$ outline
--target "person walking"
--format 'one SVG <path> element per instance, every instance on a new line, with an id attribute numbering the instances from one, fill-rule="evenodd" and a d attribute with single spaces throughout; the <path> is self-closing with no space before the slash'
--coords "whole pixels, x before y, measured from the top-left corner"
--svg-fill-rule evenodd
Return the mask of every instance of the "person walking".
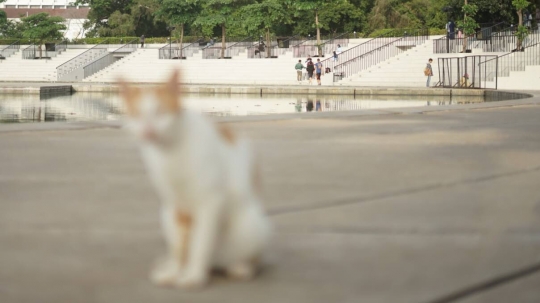
<path id="1" fill-rule="evenodd" d="M 434 61 L 430 58 L 424 70 L 424 73 L 427 78 L 426 87 L 430 87 L 430 82 L 432 75 L 433 77 L 433 72 L 431 64 Z"/>
<path id="2" fill-rule="evenodd" d="M 308 74 L 309 84 L 311 85 L 312 83 L 313 73 L 315 69 L 314 65 L 311 59 L 309 59 L 307 65 L 306 70 Z"/>
<path id="3" fill-rule="evenodd" d="M 321 85 L 321 81 L 322 69 L 323 65 L 321 61 L 320 63 L 320 59 L 317 59 L 317 63 L 315 65 L 316 74 L 317 82 L 319 86 Z"/>
<path id="4" fill-rule="evenodd" d="M 298 60 L 298 62 L 295 66 L 295 68 L 297 72 L 297 80 L 300 84 L 302 80 L 302 70 L 306 67 L 302 64 L 301 60 Z"/>
<path id="5" fill-rule="evenodd" d="M 145 40 L 145 35 L 143 35 L 145 34 L 141 35 L 140 40 L 141 48 L 145 47 L 144 46 Z"/>
<path id="6" fill-rule="evenodd" d="M 342 49 L 340 44 L 336 45 L 338 46 L 336 50 L 336 54 L 339 56 L 342 52 Z"/>
<path id="7" fill-rule="evenodd" d="M 333 51 L 333 60 L 334 62 L 338 61 L 338 55 L 336 51 Z"/>

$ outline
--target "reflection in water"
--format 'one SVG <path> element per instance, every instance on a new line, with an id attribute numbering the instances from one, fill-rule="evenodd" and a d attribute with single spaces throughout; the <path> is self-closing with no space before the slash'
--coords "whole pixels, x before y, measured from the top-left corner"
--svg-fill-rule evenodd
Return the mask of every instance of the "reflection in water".
<path id="1" fill-rule="evenodd" d="M 473 103 L 484 102 L 483 97 L 456 97 L 434 96 L 427 97 L 419 96 L 355 96 L 324 96 L 310 97 L 276 95 L 272 96 L 240 95 L 187 95 L 183 97 L 184 107 L 218 116 L 235 116 L 320 111 L 339 111 L 404 107 L 433 106 L 466 103 Z M 115 94 L 91 93 L 77 93 L 70 96 L 57 97 L 40 100 L 39 96 L 33 95 L 0 95 L 0 122 L 25 122 L 114 120 L 119 119 L 124 111 L 120 98 Z"/>

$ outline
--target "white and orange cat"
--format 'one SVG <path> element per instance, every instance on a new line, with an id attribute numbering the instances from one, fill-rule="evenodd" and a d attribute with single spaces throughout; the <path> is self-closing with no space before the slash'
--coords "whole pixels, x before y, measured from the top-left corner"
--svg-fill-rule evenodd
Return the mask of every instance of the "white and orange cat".
<path id="1" fill-rule="evenodd" d="M 121 96 L 125 102 L 127 112 L 126 127 L 138 140 L 145 165 L 161 200 L 161 222 L 168 248 L 167 257 L 151 272 L 151 279 L 155 284 L 185 288 L 201 287 L 207 283 L 212 269 L 221 268 L 230 276 L 241 279 L 249 279 L 254 276 L 261 256 L 270 236 L 270 225 L 261 205 L 257 172 L 251 150 L 247 141 L 234 136 L 231 131 L 210 121 L 206 116 L 181 108 L 178 72 L 174 72 L 167 84 L 154 88 L 143 88 L 132 86 L 124 82 L 120 82 Z"/>

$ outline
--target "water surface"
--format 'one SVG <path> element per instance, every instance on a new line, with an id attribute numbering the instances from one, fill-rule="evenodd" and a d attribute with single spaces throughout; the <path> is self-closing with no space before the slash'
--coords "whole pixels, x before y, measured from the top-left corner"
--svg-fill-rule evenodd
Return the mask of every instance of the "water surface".
<path id="1" fill-rule="evenodd" d="M 183 97 L 183 103 L 185 107 L 217 116 L 236 116 L 276 114 L 302 112 L 307 114 L 317 111 L 341 111 L 406 107 L 433 106 L 467 103 L 475 103 L 484 102 L 483 97 L 416 96 L 349 96 L 331 95 L 318 97 L 295 95 L 288 96 L 280 95 L 267 96 L 247 95 L 207 95 L 191 94 Z M 70 96 L 48 97 L 40 97 L 36 95 L 18 95 L 0 94 L 0 122 L 36 122 L 59 121 L 92 121 L 117 120 L 124 114 L 124 108 L 118 94 L 90 93 L 76 93 Z"/>

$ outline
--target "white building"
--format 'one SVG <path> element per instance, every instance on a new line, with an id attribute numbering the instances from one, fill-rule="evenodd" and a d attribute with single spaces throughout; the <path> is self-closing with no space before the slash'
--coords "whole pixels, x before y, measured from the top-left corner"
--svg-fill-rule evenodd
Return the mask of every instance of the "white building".
<path id="1" fill-rule="evenodd" d="M 89 8 L 88 6 L 77 6 L 73 5 L 74 0 L 8 0 L 5 2 L 0 4 L 0 9 L 6 12 L 8 19 L 13 20 L 20 20 L 20 18 L 43 12 L 47 13 L 52 16 L 59 16 L 66 19 L 66 25 L 67 29 L 64 34 L 64 37 L 71 40 L 77 38 L 83 38 L 85 34 L 83 28 L 83 24 L 87 19 Z"/>

